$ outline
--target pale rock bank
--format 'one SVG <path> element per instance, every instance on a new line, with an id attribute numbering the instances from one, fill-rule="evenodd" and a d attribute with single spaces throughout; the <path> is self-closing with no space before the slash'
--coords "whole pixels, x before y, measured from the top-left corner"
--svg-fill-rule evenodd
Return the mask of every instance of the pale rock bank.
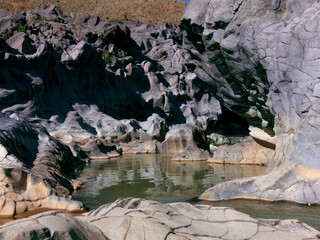
<path id="1" fill-rule="evenodd" d="M 316 240 L 319 232 L 307 225 L 297 220 L 275 220 L 255 219 L 250 216 L 226 207 L 213 207 L 202 205 L 193 206 L 187 203 L 180 203 L 162 204 L 157 202 L 133 198 L 120 199 L 110 204 L 104 205 L 88 213 L 87 216 L 76 217 L 63 213 L 55 211 L 47 212 L 35 215 L 26 219 L 16 221 L 0 226 L 0 239 L 84 239 L 108 239 L 112 240 L 131 239 L 144 239 L 148 240 L 155 239 L 159 240 L 162 239 L 179 240 L 188 239 L 248 239 L 253 240 L 264 239 L 303 240 L 312 239 Z"/>

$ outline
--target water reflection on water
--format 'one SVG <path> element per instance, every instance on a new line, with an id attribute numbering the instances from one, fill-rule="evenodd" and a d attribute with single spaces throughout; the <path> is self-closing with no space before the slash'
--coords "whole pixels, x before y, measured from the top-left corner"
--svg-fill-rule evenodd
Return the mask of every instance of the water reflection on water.
<path id="1" fill-rule="evenodd" d="M 84 187 L 74 195 L 74 198 L 84 203 L 90 207 L 96 207 L 102 204 L 114 201 L 120 197 L 138 197 L 155 200 L 162 202 L 186 201 L 198 196 L 205 190 L 220 182 L 236 178 L 240 178 L 261 175 L 265 171 L 265 167 L 257 166 L 217 165 L 209 165 L 203 162 L 173 162 L 168 158 L 164 158 L 158 155 L 127 155 L 119 158 L 105 161 L 93 161 L 82 171 L 78 180 L 85 182 Z"/>
<path id="2" fill-rule="evenodd" d="M 214 202 L 196 201 L 195 198 L 208 188 L 220 182 L 238 178 L 249 177 L 263 174 L 266 168 L 259 166 L 217 165 L 209 165 L 203 162 L 173 162 L 168 158 L 163 158 L 158 155 L 127 155 L 116 159 L 101 161 L 93 161 L 83 169 L 78 179 L 85 183 L 83 188 L 73 196 L 74 198 L 82 202 L 89 207 L 97 207 L 106 203 L 112 202 L 121 197 L 137 197 L 155 200 L 162 202 L 189 201 L 194 204 L 208 204 L 216 206 L 224 206 L 231 207 L 243 212 L 247 213 L 253 217 L 258 218 L 298 219 L 320 230 L 320 206 L 310 206 L 285 202 L 276 202 L 274 203 L 261 201 L 243 200 L 238 200 Z"/>

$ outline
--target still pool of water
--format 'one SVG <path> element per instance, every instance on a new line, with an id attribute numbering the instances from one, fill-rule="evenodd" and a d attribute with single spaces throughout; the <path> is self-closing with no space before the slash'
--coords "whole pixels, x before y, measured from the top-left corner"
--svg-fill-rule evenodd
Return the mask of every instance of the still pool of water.
<path id="1" fill-rule="evenodd" d="M 87 206 L 93 208 L 97 207 L 103 204 L 112 202 L 121 197 L 136 197 L 156 200 L 165 203 L 179 201 L 188 201 L 192 203 L 210 204 L 216 206 L 225 206 L 232 207 L 240 211 L 247 213 L 253 217 L 268 218 L 291 219 L 295 218 L 305 222 L 320 230 L 320 206 L 311 206 L 289 203 L 274 203 L 259 201 L 242 200 L 211 202 L 199 201 L 195 200 L 202 192 L 220 182 L 237 178 L 241 178 L 262 175 L 267 167 L 257 166 L 221 165 L 213 165 L 202 162 L 176 162 L 170 161 L 170 158 L 164 158 L 159 155 L 126 155 L 119 158 L 103 161 L 91 161 L 79 174 L 78 180 L 84 182 L 83 188 L 74 194 L 74 199 L 82 202 Z"/>

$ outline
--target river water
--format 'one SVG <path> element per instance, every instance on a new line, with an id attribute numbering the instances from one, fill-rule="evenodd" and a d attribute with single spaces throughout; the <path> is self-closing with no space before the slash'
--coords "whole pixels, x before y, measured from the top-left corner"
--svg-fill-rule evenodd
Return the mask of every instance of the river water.
<path id="1" fill-rule="evenodd" d="M 270 203 L 270 202 L 246 200 L 239 200 L 212 202 L 200 201 L 196 199 L 202 192 L 220 182 L 237 178 L 241 178 L 262 175 L 267 167 L 259 166 L 219 165 L 217 164 L 213 165 L 202 162 L 174 162 L 159 155 L 126 155 L 118 158 L 104 161 L 91 161 L 84 169 L 79 172 L 78 180 L 84 182 L 83 188 L 74 194 L 74 199 L 82 202 L 87 206 L 91 208 L 95 208 L 103 204 L 112 202 L 121 197 L 136 197 L 159 201 L 165 203 L 180 201 L 187 201 L 193 204 L 208 204 L 216 206 L 224 206 L 231 207 L 257 218 L 298 219 L 320 230 L 320 206 L 312 206 L 283 202 Z"/>

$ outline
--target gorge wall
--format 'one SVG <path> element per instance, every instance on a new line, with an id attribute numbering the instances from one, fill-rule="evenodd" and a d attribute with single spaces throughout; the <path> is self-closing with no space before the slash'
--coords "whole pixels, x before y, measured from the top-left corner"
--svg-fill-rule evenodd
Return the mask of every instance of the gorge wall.
<path id="1" fill-rule="evenodd" d="M 179 27 L 163 23 L 157 26 L 130 21 L 104 21 L 94 15 L 66 13 L 53 5 L 16 15 L 0 11 L 0 107 L 1 113 L 0 164 L 3 169 L 1 191 L 3 190 L 1 214 L 8 216 L 37 207 L 50 207 L 71 210 L 80 210 L 82 204 L 65 199 L 79 184 L 73 180 L 76 168 L 89 159 L 103 159 L 118 156 L 123 153 L 161 153 L 165 155 L 173 155 L 176 160 L 204 160 L 219 156 L 225 159 L 224 150 L 229 153 L 248 145 L 247 141 L 241 145 L 233 145 L 222 151 L 219 145 L 234 143 L 218 134 L 248 133 L 248 125 L 256 147 L 262 145 L 275 149 L 275 154 L 265 153 L 263 162 L 254 159 L 255 163 L 268 164 L 268 171 L 264 176 L 221 183 L 205 192 L 200 198 L 211 200 L 238 198 L 250 198 L 272 200 L 288 200 L 303 203 L 320 203 L 320 164 L 319 73 L 319 18 L 320 4 L 316 1 L 308 1 L 212 0 L 190 2 Z"/>
<path id="2" fill-rule="evenodd" d="M 276 153 L 273 160 L 269 165 L 266 176 L 237 181 L 223 183 L 207 191 L 200 197 L 208 199 L 253 198 L 272 200 L 287 200 L 305 203 L 319 203 L 319 187 L 320 153 L 319 85 L 319 39 L 319 14 L 320 6 L 318 1 L 298 1 L 294 0 L 280 1 L 225 1 L 194 1 L 189 4 L 183 18 L 189 19 L 188 24 L 201 30 L 201 38 L 205 54 L 211 65 L 210 69 L 216 69 L 215 74 L 221 74 L 223 78 L 228 84 L 239 99 L 243 98 L 243 104 L 238 100 L 230 103 L 230 96 L 222 97 L 225 105 L 234 111 L 251 115 L 256 120 L 261 122 L 260 128 L 268 128 L 273 122 L 268 119 L 269 111 L 274 118 L 274 125 L 273 129 L 276 136 Z"/>

